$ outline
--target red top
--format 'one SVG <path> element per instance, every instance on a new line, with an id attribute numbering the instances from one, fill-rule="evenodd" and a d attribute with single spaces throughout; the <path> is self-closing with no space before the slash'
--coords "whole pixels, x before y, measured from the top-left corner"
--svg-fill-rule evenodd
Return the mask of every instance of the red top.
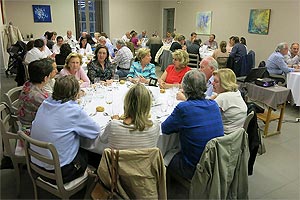
<path id="1" fill-rule="evenodd" d="M 172 63 L 172 65 L 169 65 L 166 70 L 167 72 L 167 74 L 165 82 L 171 84 L 177 83 L 181 83 L 182 79 L 186 72 L 188 72 L 191 68 L 187 66 L 181 70 L 180 71 L 176 71 L 175 67 Z"/>

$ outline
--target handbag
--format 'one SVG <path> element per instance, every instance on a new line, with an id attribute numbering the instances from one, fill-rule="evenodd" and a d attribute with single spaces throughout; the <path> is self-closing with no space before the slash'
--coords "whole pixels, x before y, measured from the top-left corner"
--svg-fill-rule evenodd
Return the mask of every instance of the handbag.
<path id="1" fill-rule="evenodd" d="M 111 185 L 110 189 L 107 188 L 97 175 L 96 174 L 95 181 L 95 185 L 93 191 L 91 192 L 91 196 L 93 200 L 104 199 L 122 199 L 122 198 L 118 193 L 117 185 L 118 175 L 118 164 L 119 154 L 119 150 L 117 150 L 111 149 L 111 159 L 112 161 L 111 166 L 112 178 L 111 176 L 112 182 L 111 180 Z"/>

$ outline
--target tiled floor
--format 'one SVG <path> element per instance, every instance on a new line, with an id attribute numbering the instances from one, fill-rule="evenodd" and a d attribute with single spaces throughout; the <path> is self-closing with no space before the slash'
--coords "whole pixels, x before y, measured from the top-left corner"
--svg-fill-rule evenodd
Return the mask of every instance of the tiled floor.
<path id="1" fill-rule="evenodd" d="M 300 199 L 300 190 L 299 176 L 300 170 L 299 165 L 300 159 L 299 157 L 300 123 L 295 123 L 295 118 L 300 116 L 299 107 L 287 105 L 284 118 L 284 122 L 282 126 L 282 134 L 266 138 L 264 140 L 267 152 L 262 155 L 257 157 L 254 169 L 254 174 L 249 177 L 249 199 Z M 0 170 L 1 188 L 1 199 L 13 199 L 17 198 L 15 191 L 15 179 L 12 170 Z M 24 169 L 21 179 L 21 199 L 33 199 L 33 190 L 30 178 L 29 177 Z M 1 73 L 1 95 L 16 84 L 15 83 L 12 78 L 7 79 L 3 73 Z M 45 192 L 40 191 L 40 198 L 56 198 Z M 77 195 L 73 198 L 82 198 L 82 194 Z M 274 128 L 276 124 L 273 122 L 270 128 Z M 263 127 L 263 123 L 259 123 L 260 127 Z"/>

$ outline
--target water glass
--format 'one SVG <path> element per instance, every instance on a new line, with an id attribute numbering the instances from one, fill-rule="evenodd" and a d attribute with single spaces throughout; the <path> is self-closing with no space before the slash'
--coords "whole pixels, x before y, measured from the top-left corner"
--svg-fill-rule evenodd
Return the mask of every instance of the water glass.
<path id="1" fill-rule="evenodd" d="M 117 88 L 119 85 L 119 75 L 115 74 L 113 77 L 113 83 L 115 88 Z"/>

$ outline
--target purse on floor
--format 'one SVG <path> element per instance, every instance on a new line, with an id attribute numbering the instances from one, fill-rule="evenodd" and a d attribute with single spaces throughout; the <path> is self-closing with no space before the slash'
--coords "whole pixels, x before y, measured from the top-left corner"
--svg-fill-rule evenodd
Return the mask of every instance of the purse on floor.
<path id="1" fill-rule="evenodd" d="M 112 175 L 111 180 L 112 178 L 111 187 L 109 190 L 100 179 L 96 173 L 95 181 L 95 185 L 93 191 L 91 192 L 91 196 L 93 200 L 106 199 L 122 199 L 120 195 L 119 195 L 117 190 L 118 170 L 118 164 L 119 154 L 119 150 L 115 150 L 111 149 L 111 156 L 112 160 L 111 169 Z"/>

